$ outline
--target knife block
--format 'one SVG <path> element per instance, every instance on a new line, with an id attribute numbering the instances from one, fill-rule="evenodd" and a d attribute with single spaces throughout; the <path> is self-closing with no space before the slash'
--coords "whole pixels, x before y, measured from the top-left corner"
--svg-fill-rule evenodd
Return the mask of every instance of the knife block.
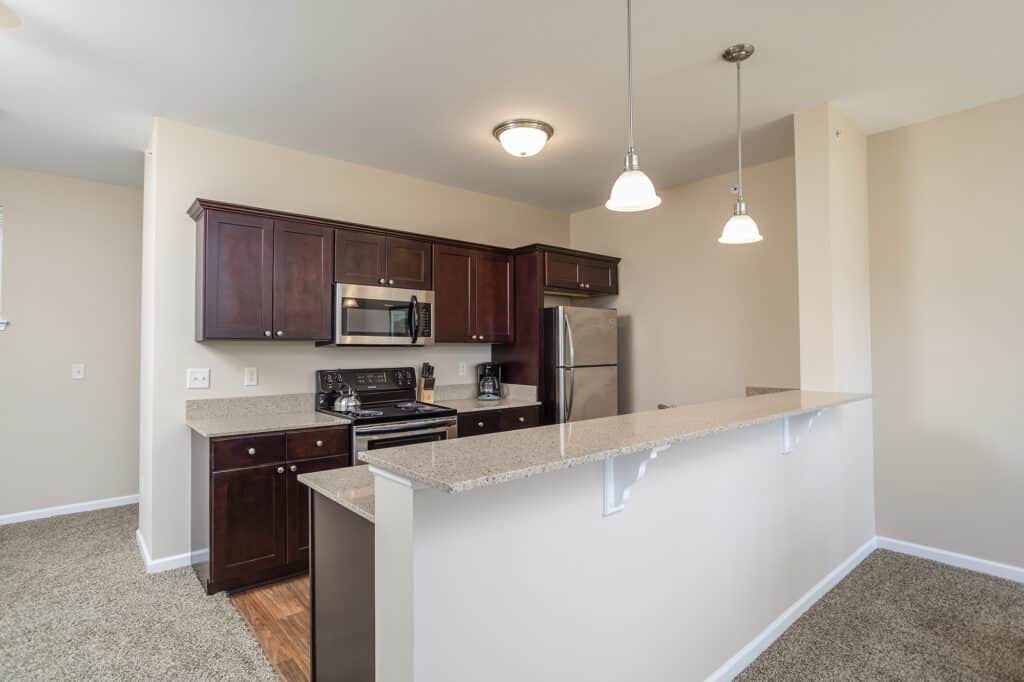
<path id="1" fill-rule="evenodd" d="M 420 377 L 418 381 L 418 400 L 427 403 L 434 403 L 434 391 L 435 381 L 433 378 L 427 379 Z"/>

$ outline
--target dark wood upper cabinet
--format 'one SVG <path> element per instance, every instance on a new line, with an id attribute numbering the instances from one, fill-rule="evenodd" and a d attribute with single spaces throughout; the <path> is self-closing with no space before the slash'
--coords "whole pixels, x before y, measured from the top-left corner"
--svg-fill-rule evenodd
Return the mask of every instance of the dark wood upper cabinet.
<path id="1" fill-rule="evenodd" d="M 513 269 L 511 257 L 505 253 L 436 244 L 434 250 L 435 275 L 434 280 L 435 302 L 434 321 L 436 342 L 509 343 L 514 338 Z"/>
<path id="2" fill-rule="evenodd" d="M 475 340 L 473 312 L 473 251 L 465 248 L 438 244 L 434 246 L 434 263 L 435 271 L 434 284 L 435 300 L 433 313 L 435 342 L 470 342 Z"/>
<path id="3" fill-rule="evenodd" d="M 256 216 L 218 211 L 207 211 L 198 220 L 197 246 L 196 339 L 263 339 L 272 327 L 274 255 L 273 220 Z"/>
<path id="4" fill-rule="evenodd" d="M 618 294 L 617 259 L 588 257 L 571 251 L 557 251 L 549 250 L 544 252 L 544 289 L 559 292 L 570 292 L 588 294 L 599 293 Z"/>
<path id="5" fill-rule="evenodd" d="M 477 251 L 474 255 L 475 283 L 474 289 L 475 297 L 474 302 L 475 330 L 479 340 L 489 343 L 510 343 L 514 337 L 514 290 L 512 257 L 504 253 Z"/>
<path id="6" fill-rule="evenodd" d="M 288 507 L 287 518 L 287 563 L 307 562 L 309 557 L 309 488 L 297 480 L 300 474 L 345 467 L 350 465 L 349 457 L 335 456 L 290 464 L 288 468 L 287 481 L 287 503 Z"/>
<path id="7" fill-rule="evenodd" d="M 196 340 L 231 339 L 261 339 L 328 340 L 331 335 L 334 229 L 328 226 L 262 217 L 245 213 L 201 209 L 194 216 L 197 222 L 197 267 Z"/>
<path id="8" fill-rule="evenodd" d="M 353 284 L 382 285 L 412 289 L 427 290 L 431 288 L 432 271 L 431 242 L 348 229 L 338 229 L 335 247 L 335 281 Z"/>
<path id="9" fill-rule="evenodd" d="M 387 263 L 386 236 L 357 230 L 337 229 L 335 244 L 335 280 L 343 283 L 377 285 L 385 284 L 387 280 Z"/>
<path id="10" fill-rule="evenodd" d="M 292 222 L 274 221 L 273 321 L 275 338 L 326 340 L 331 339 L 334 229 L 328 227 Z"/>
<path id="11" fill-rule="evenodd" d="M 274 464 L 214 473 L 211 478 L 211 541 L 217 550 L 210 558 L 214 565 L 212 569 L 219 582 L 227 582 L 257 572 L 268 571 L 285 564 L 287 548 L 286 537 L 286 476 L 284 467 Z"/>

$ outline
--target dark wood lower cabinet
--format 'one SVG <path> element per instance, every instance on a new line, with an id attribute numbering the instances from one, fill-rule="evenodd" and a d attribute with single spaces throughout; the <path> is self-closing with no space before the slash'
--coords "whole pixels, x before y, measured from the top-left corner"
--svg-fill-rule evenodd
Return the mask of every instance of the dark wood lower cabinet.
<path id="1" fill-rule="evenodd" d="M 515 408 L 509 408 L 462 413 L 458 415 L 458 437 L 464 437 L 527 428 L 540 425 L 541 421 L 540 405 Z"/>
<path id="2" fill-rule="evenodd" d="M 303 473 L 350 466 L 349 426 L 336 428 L 207 439 L 193 433 L 191 463 L 192 498 L 191 540 L 194 569 L 209 595 L 222 590 L 234 590 L 306 571 L 309 558 L 309 491 L 297 478 Z"/>

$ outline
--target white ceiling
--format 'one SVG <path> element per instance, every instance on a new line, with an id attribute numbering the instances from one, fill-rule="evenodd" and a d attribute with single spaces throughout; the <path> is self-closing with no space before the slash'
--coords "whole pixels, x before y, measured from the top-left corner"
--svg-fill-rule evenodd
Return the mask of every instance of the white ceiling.
<path id="1" fill-rule="evenodd" d="M 274 0 L 4 0 L 23 22 L 17 29 L 0 29 L 0 163 L 129 184 L 141 184 L 142 154 L 155 115 L 557 209 L 576 210 L 602 203 L 620 168 L 625 144 L 623 0 L 519 0 L 515 3 L 480 0 L 387 1 Z M 684 2 L 677 0 L 634 0 L 635 108 L 640 164 L 661 188 L 728 170 L 733 166 L 734 69 L 717 58 L 726 45 L 744 40 L 757 44 L 757 55 L 744 67 L 745 113 L 750 163 L 781 157 L 792 149 L 790 113 L 826 101 L 835 101 L 871 133 L 1023 93 L 1024 3 L 1017 0 L 948 1 L 920 0 L 807 0 Z M 556 127 L 550 146 L 536 158 L 508 157 L 489 133 L 496 122 L 521 115 L 542 118 Z"/>

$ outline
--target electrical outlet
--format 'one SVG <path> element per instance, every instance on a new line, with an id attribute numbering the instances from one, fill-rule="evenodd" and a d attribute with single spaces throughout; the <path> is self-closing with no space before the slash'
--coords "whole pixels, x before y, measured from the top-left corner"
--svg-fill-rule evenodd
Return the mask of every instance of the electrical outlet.
<path id="1" fill-rule="evenodd" d="M 254 386 L 258 384 L 258 368 L 254 367 L 244 367 L 243 386 Z"/>
<path id="2" fill-rule="evenodd" d="M 83 363 L 73 363 L 71 366 L 71 379 L 76 380 L 84 380 L 86 373 L 86 365 Z"/>
<path id="3" fill-rule="evenodd" d="M 458 369 L 458 376 L 463 377 L 467 375 L 467 364 L 464 362 L 459 362 Z"/>
<path id="4" fill-rule="evenodd" d="M 209 368 L 189 368 L 186 372 L 186 389 L 208 389 L 210 386 L 210 372 Z"/>

